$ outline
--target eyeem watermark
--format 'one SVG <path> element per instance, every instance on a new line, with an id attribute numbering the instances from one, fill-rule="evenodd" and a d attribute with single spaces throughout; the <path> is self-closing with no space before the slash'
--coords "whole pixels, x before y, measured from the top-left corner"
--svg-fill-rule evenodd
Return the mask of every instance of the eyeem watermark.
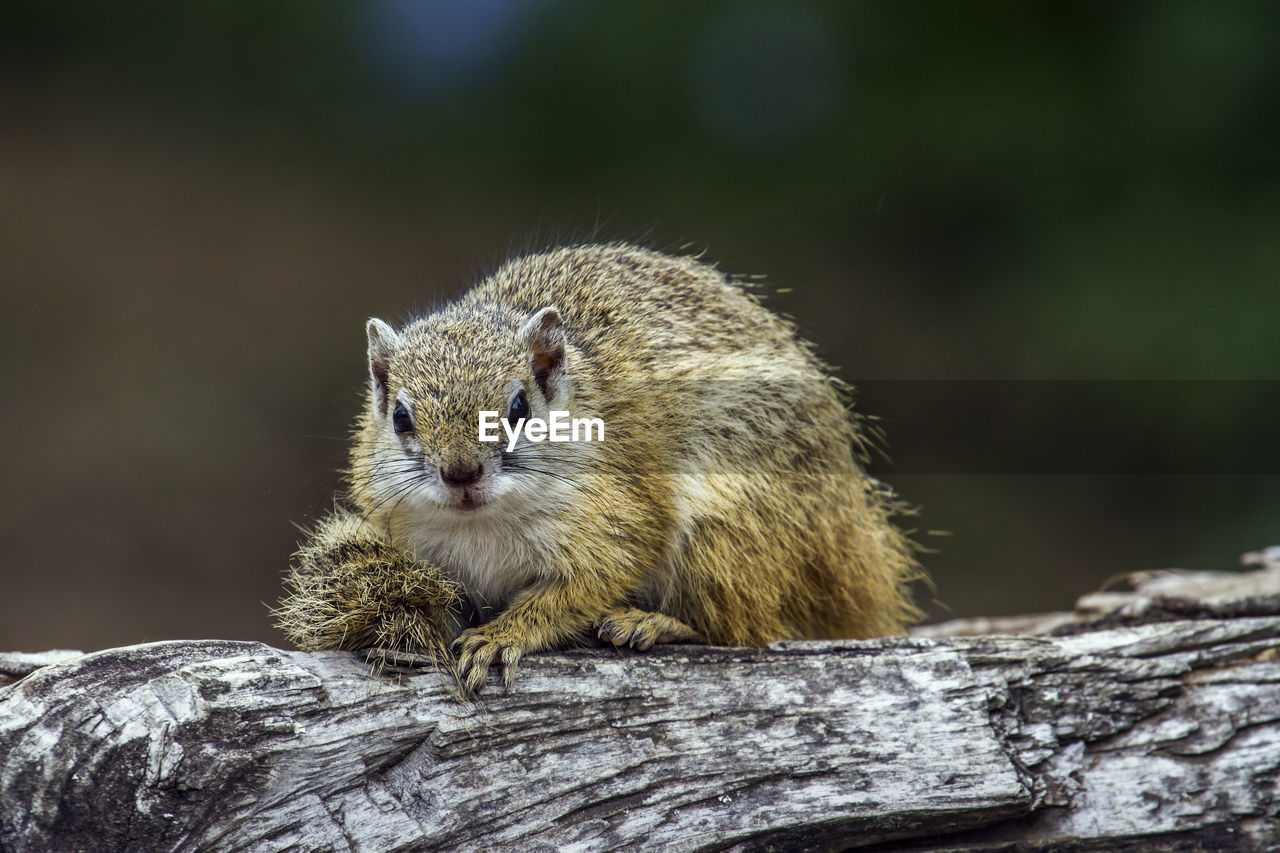
<path id="1" fill-rule="evenodd" d="M 513 426 L 509 421 L 500 417 L 499 411 L 480 411 L 479 416 L 479 441 L 484 442 L 497 442 L 501 440 L 499 424 L 508 437 L 507 452 L 513 451 L 522 431 L 528 440 L 535 443 L 547 440 L 554 442 L 583 441 L 604 441 L 605 427 L 602 418 L 581 418 L 569 419 L 569 411 L 551 410 L 549 421 L 538 418 L 522 419 Z"/>

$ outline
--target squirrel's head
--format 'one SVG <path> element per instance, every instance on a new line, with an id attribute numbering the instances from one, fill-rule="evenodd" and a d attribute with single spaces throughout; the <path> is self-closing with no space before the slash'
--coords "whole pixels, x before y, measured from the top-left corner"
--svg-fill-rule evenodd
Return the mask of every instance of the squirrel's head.
<path id="1" fill-rule="evenodd" d="M 370 386 L 369 407 L 362 435 L 364 462 L 354 474 L 369 479 L 356 487 L 389 511 L 399 500 L 407 509 L 425 504 L 462 515 L 484 509 L 510 493 L 537 489 L 538 459 L 545 449 L 531 444 L 521 431 L 512 449 L 502 420 L 514 431 L 521 420 L 547 417 L 551 410 L 569 410 L 571 402 L 567 341 L 561 313 L 551 305 L 525 317 L 505 309 L 452 307 L 410 324 L 398 332 L 376 317 L 367 323 Z M 480 441 L 480 413 L 497 412 L 499 441 Z"/>

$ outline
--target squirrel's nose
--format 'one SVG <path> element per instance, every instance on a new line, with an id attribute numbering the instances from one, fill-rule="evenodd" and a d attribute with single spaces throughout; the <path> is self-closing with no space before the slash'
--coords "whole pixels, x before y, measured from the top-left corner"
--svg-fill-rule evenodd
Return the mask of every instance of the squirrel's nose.
<path id="1" fill-rule="evenodd" d="M 461 463 L 452 465 L 448 468 L 441 466 L 440 471 L 440 476 L 445 483 L 451 486 L 463 486 L 473 483 L 480 478 L 483 472 L 483 466 L 477 463 Z"/>

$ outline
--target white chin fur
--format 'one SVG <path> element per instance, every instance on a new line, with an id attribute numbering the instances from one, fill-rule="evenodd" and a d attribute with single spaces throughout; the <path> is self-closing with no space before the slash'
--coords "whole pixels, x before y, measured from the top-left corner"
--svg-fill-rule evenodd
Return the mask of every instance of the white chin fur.
<path id="1" fill-rule="evenodd" d="M 451 505 L 452 497 L 442 483 L 425 484 L 406 495 L 397 505 L 389 521 L 393 543 L 412 552 L 417 559 L 442 566 L 456 578 L 476 605 L 502 607 L 515 592 L 529 583 L 549 567 L 557 540 L 553 518 L 571 499 L 574 485 L 545 477 L 504 473 L 486 481 L 478 496 L 484 503 L 469 511 Z"/>

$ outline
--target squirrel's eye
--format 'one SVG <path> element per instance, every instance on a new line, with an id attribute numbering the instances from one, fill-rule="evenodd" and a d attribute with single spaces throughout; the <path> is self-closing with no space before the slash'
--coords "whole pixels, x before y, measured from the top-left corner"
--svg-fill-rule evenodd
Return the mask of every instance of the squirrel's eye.
<path id="1" fill-rule="evenodd" d="M 529 418 L 530 412 L 529 406 L 525 392 L 522 390 L 517 395 L 511 404 L 507 420 L 513 424 Z"/>
<path id="2" fill-rule="evenodd" d="M 397 433 L 412 433 L 414 428 L 412 419 L 404 405 L 398 401 L 393 412 L 393 422 L 394 428 Z"/>

